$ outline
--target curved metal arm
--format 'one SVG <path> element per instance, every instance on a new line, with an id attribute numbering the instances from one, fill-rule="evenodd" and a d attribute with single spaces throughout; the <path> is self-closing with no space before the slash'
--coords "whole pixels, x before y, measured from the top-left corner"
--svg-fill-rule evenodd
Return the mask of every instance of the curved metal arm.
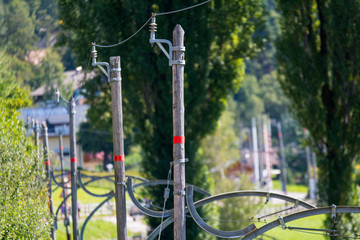
<path id="1" fill-rule="evenodd" d="M 51 171 L 51 176 L 56 185 L 60 187 L 60 188 L 71 189 L 71 187 L 67 187 L 63 184 L 58 182 L 55 177 L 53 171 Z"/>
<path id="2" fill-rule="evenodd" d="M 60 204 L 56 211 L 54 218 L 54 224 L 56 230 L 57 228 L 57 220 L 58 214 L 61 208 L 61 207 L 65 202 L 71 195 L 70 193 L 69 196 L 68 194 Z"/>
<path id="3" fill-rule="evenodd" d="M 85 229 L 86 226 L 91 217 L 95 214 L 95 212 L 99 209 L 107 202 L 116 195 L 114 194 L 116 193 L 112 193 L 92 211 L 86 219 L 84 223 L 81 228 L 80 236 L 80 240 L 83 240 L 83 237 Z"/>
<path id="4" fill-rule="evenodd" d="M 132 178 L 128 178 L 127 185 L 127 190 L 130 198 L 135 205 L 140 211 L 149 216 L 161 218 L 162 216 L 167 217 L 173 215 L 174 211 L 173 209 L 164 211 L 156 211 L 146 208 L 143 206 L 141 204 L 136 198 L 134 195 L 133 190 L 132 182 Z"/>
<path id="5" fill-rule="evenodd" d="M 234 231 L 228 231 L 218 230 L 212 227 L 205 222 L 196 211 L 196 207 L 194 206 L 193 197 L 193 186 L 188 186 L 186 189 L 186 199 L 188 208 L 191 215 L 193 219 L 199 227 L 200 227 L 206 232 L 218 237 L 227 238 L 232 238 L 241 237 L 247 234 L 256 229 L 256 225 L 252 224 L 240 230 Z"/>
<path id="6" fill-rule="evenodd" d="M 146 186 L 163 185 L 167 185 L 168 181 L 166 180 L 156 180 L 152 181 L 149 181 L 137 184 L 134 184 L 133 187 L 134 189 L 138 187 Z M 193 186 L 194 190 L 195 191 L 206 196 L 211 196 L 211 194 L 203 189 L 199 188 L 200 187 Z M 173 185 L 173 181 L 169 181 L 170 185 Z M 189 186 L 189 184 L 186 184 L 186 186 Z"/>
<path id="7" fill-rule="evenodd" d="M 296 213 L 283 217 L 284 224 L 285 223 L 290 222 L 299 219 L 311 216 L 319 215 L 324 214 L 331 214 L 332 212 L 332 207 L 324 207 L 322 208 L 317 208 L 303 211 Z M 256 230 L 246 235 L 242 240 L 249 240 L 253 239 L 262 234 L 276 227 L 281 225 L 280 221 L 279 220 L 276 220 L 264 225 Z M 346 206 L 342 207 L 337 205 L 336 209 L 336 213 L 360 213 L 360 207 L 356 207 Z"/>
<path id="8" fill-rule="evenodd" d="M 221 200 L 235 197 L 248 196 L 254 196 L 267 197 L 269 193 L 269 197 L 275 198 L 295 203 L 298 201 L 298 205 L 299 205 L 305 208 L 310 209 L 315 208 L 315 206 L 288 196 L 280 194 L 264 192 L 265 191 L 235 191 L 237 192 L 232 192 L 211 196 L 207 198 L 202 199 L 194 203 L 195 208 L 205 205 L 212 202 Z M 160 226 L 160 225 L 148 236 L 147 240 L 153 240 L 159 234 Z M 162 229 L 164 229 L 173 222 L 173 216 L 171 216 L 165 220 L 162 225 Z M 188 207 L 185 208 L 185 213 L 189 213 Z"/>
<path id="9" fill-rule="evenodd" d="M 139 210 L 148 216 L 157 217 L 161 218 L 162 216 L 167 217 L 171 215 L 173 215 L 173 209 L 164 211 L 164 215 L 163 216 L 163 211 L 157 211 L 149 209 L 141 205 L 141 204 L 136 198 L 133 192 L 135 192 L 133 190 L 138 187 L 145 186 L 163 185 L 167 185 L 167 180 L 158 180 L 145 182 L 134 185 L 132 185 L 132 177 L 129 176 L 128 179 L 127 184 L 127 188 L 129 196 L 132 201 Z M 207 196 L 211 195 L 210 194 L 204 190 L 197 187 L 193 189 L 198 192 Z M 173 185 L 173 181 L 168 182 L 172 185 Z"/>
<path id="10" fill-rule="evenodd" d="M 94 197 L 107 197 L 114 193 L 114 192 L 112 189 L 110 192 L 103 194 L 96 194 L 89 191 L 85 186 L 86 185 L 82 183 L 81 176 L 81 170 L 77 170 L 79 171 L 78 178 L 79 184 L 82 189 L 88 194 Z M 86 182 L 88 183 L 92 182 L 92 181 L 88 181 L 90 182 Z M 105 178 L 108 176 L 104 177 Z M 100 178 L 96 179 L 97 180 Z M 92 180 L 94 181 L 96 180 Z"/>
<path id="11" fill-rule="evenodd" d="M 246 191 L 237 191 L 224 193 L 208 197 L 200 200 L 195 203 L 201 204 L 198 206 L 200 206 L 216 201 L 224 199 L 239 197 L 250 196 L 266 197 L 279 199 L 287 202 L 296 203 L 300 206 L 305 207 L 303 208 L 309 209 L 316 208 L 315 206 L 301 200 L 281 194 L 263 191 L 255 191 L 250 190 Z"/>
<path id="12" fill-rule="evenodd" d="M 104 74 L 108 79 L 109 82 L 110 74 L 110 65 L 106 62 L 96 62 L 91 64 L 93 65 L 91 66 L 98 66 L 99 68 Z M 105 66 L 106 67 L 106 71 L 103 67 L 101 66 Z"/>
<path id="13" fill-rule="evenodd" d="M 172 44 L 169 40 L 163 39 L 149 39 L 149 43 L 156 43 L 167 57 L 169 60 L 169 66 L 172 66 L 173 62 L 172 56 L 173 52 L 173 48 Z M 169 48 L 169 52 L 168 53 L 164 47 L 163 47 L 161 43 L 163 43 L 168 44 Z"/>

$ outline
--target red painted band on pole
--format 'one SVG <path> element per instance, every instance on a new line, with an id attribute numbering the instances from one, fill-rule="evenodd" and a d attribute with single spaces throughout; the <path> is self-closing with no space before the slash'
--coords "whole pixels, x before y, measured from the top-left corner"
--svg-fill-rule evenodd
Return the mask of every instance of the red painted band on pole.
<path id="1" fill-rule="evenodd" d="M 50 165 L 50 161 L 45 161 L 45 165 Z"/>
<path id="2" fill-rule="evenodd" d="M 119 156 L 114 156 L 114 161 L 116 162 L 120 161 L 124 161 L 125 160 L 125 156 L 123 155 L 117 155 Z"/>
<path id="3" fill-rule="evenodd" d="M 280 133 L 279 132 L 278 137 L 282 137 L 282 134 Z"/>
<path id="4" fill-rule="evenodd" d="M 71 158 L 71 160 L 70 158 L 71 162 L 75 163 L 76 161 L 77 163 L 77 159 L 75 158 Z"/>
<path id="5" fill-rule="evenodd" d="M 174 136 L 173 139 L 173 144 L 184 144 L 185 141 L 185 137 L 183 136 Z"/>
<path id="6" fill-rule="evenodd" d="M 63 147 L 61 145 L 60 150 L 63 150 Z"/>

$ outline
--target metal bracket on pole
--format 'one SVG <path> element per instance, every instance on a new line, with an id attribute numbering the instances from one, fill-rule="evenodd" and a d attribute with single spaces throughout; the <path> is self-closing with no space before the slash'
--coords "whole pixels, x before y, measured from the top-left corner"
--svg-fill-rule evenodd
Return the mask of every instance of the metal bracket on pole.
<path id="1" fill-rule="evenodd" d="M 188 158 L 182 158 L 184 159 L 180 159 L 176 161 L 172 161 L 170 162 L 171 166 L 176 165 L 174 164 L 179 164 L 188 162 L 189 161 Z"/>
<path id="2" fill-rule="evenodd" d="M 174 191 L 173 195 L 176 195 L 185 196 L 186 194 L 185 190 L 181 191 Z"/>
<path id="3" fill-rule="evenodd" d="M 278 219 L 283 230 L 287 229 L 287 225 L 286 227 L 283 217 L 279 216 L 279 218 Z"/>
<path id="4" fill-rule="evenodd" d="M 108 82 L 110 82 L 110 67 L 109 63 L 105 62 L 96 62 L 97 54 L 96 48 L 95 47 L 95 43 L 92 43 L 92 49 L 91 53 L 92 59 L 92 66 L 98 66 L 99 68 L 104 74 L 108 79 Z M 105 66 L 106 67 L 106 71 L 103 67 L 101 66 Z M 122 79 L 118 80 L 121 81 L 121 80 Z"/>
<path id="5" fill-rule="evenodd" d="M 176 51 L 180 51 L 185 52 L 185 47 L 177 47 L 179 46 L 174 47 L 170 41 L 165 39 L 156 39 L 155 32 L 157 31 L 157 27 L 155 15 L 153 13 L 150 25 L 150 36 L 149 43 L 150 43 L 152 47 L 154 43 L 156 43 L 169 60 L 169 66 L 176 65 L 185 65 L 185 60 L 182 59 L 178 60 L 173 60 L 173 52 Z M 169 52 L 163 47 L 162 43 L 168 44 L 169 48 Z"/>

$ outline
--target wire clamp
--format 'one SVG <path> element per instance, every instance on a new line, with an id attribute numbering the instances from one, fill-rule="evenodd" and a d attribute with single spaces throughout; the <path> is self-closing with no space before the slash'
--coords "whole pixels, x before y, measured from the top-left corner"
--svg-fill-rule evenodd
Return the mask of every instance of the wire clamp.
<path id="1" fill-rule="evenodd" d="M 173 46 L 173 50 L 174 52 L 177 51 L 181 52 L 185 52 L 185 47 L 183 46 Z"/>
<path id="2" fill-rule="evenodd" d="M 297 208 L 299 204 L 299 199 L 297 199 L 295 203 L 294 208 Z"/>
<path id="3" fill-rule="evenodd" d="M 182 158 L 184 159 L 180 159 L 175 161 L 170 162 L 170 165 L 173 166 L 177 164 L 180 164 L 185 163 L 189 161 L 188 158 Z"/>
<path id="4" fill-rule="evenodd" d="M 121 68 L 112 68 L 111 67 L 110 72 L 121 72 Z"/>
<path id="5" fill-rule="evenodd" d="M 174 191 L 173 195 L 177 195 L 184 196 L 186 195 L 186 193 L 183 189 L 183 191 Z"/>
<path id="6" fill-rule="evenodd" d="M 168 199 L 169 197 L 170 192 L 170 188 L 168 187 L 167 186 L 164 190 L 164 199 Z"/>
<path id="7" fill-rule="evenodd" d="M 185 60 L 172 60 L 172 65 L 185 65 Z"/>
<path id="8" fill-rule="evenodd" d="M 335 221 L 336 219 L 336 205 L 334 204 L 330 206 L 332 207 L 331 215 L 333 220 Z"/>
<path id="9" fill-rule="evenodd" d="M 269 202 L 270 196 L 270 192 L 267 192 L 266 196 L 266 200 L 265 204 L 267 204 Z"/>
<path id="10" fill-rule="evenodd" d="M 115 77 L 117 78 L 111 78 L 109 82 L 121 82 L 122 80 L 121 76 L 120 78 Z"/>
<path id="11" fill-rule="evenodd" d="M 283 230 L 287 229 L 287 225 L 286 227 L 283 217 L 279 216 L 279 218 L 278 219 Z"/>
<path id="12" fill-rule="evenodd" d="M 121 185 L 126 186 L 126 182 L 124 181 L 122 182 L 115 182 L 116 187 L 117 186 Z"/>

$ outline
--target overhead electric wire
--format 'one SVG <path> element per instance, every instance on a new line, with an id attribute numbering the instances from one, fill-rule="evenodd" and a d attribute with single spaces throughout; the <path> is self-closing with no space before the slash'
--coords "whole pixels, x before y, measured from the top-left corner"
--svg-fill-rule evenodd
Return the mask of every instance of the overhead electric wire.
<path id="1" fill-rule="evenodd" d="M 153 15 L 158 16 L 170 14 L 176 13 L 184 11 L 200 6 L 209 2 L 213 0 L 208 0 L 206 1 L 192 6 L 177 10 L 167 12 L 161 13 L 156 13 Z"/>
<path id="2" fill-rule="evenodd" d="M 114 47 L 122 44 L 126 42 L 132 38 L 140 31 L 144 28 L 151 19 L 153 17 L 150 17 L 136 32 L 126 39 L 118 43 L 110 45 L 103 45 L 95 44 L 96 47 L 107 48 Z"/>
<path id="3" fill-rule="evenodd" d="M 213 0 L 208 0 L 203 2 L 202 3 L 196 4 L 192 6 L 181 9 L 176 10 L 167 12 L 159 13 L 153 13 L 151 17 L 134 33 L 131 36 L 124 40 L 115 44 L 109 45 L 93 44 L 97 47 L 104 48 L 108 48 L 118 46 L 123 44 L 135 36 L 139 32 L 148 24 L 152 17 L 164 15 L 172 14 L 188 10 L 205 4 Z"/>

